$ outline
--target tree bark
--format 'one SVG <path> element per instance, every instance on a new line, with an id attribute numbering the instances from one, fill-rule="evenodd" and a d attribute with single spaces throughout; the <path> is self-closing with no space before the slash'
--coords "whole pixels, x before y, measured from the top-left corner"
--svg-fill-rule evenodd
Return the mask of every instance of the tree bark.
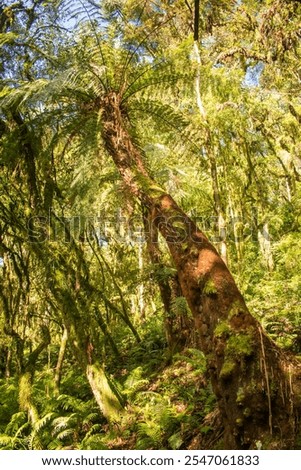
<path id="1" fill-rule="evenodd" d="M 300 410 L 300 365 L 294 358 L 288 357 L 266 336 L 257 320 L 250 314 L 230 272 L 215 248 L 189 217 L 179 208 L 174 200 L 151 179 L 144 167 L 141 152 L 134 143 L 128 130 L 129 125 L 121 110 L 121 98 L 116 92 L 109 92 L 101 103 L 104 121 L 103 134 L 105 145 L 127 187 L 151 212 L 152 222 L 158 229 L 166 241 L 177 270 L 182 291 L 193 314 L 200 339 L 200 347 L 206 356 L 212 385 L 223 420 L 224 428 L 224 447 L 230 449 L 249 449 L 256 448 L 256 442 L 261 441 L 263 448 L 293 448 L 297 432 L 297 417 Z"/>

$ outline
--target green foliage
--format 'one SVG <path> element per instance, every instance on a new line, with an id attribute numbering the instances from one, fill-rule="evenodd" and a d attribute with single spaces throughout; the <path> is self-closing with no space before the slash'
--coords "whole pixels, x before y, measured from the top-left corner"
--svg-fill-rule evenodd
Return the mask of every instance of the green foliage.
<path id="1" fill-rule="evenodd" d="M 11 379 L 6 382 L 1 379 L 0 386 L 1 401 L 0 414 L 0 433 L 4 432 L 6 427 L 10 421 L 12 416 L 18 413 L 18 389 L 17 384 L 15 379 Z"/>
<path id="2" fill-rule="evenodd" d="M 283 348 L 301 354 L 300 223 L 301 182 L 300 141 L 300 2 L 282 0 L 231 2 L 212 0 L 201 5 L 199 53 L 200 63 L 192 57 L 191 12 L 187 2 L 160 2 L 160 8 L 151 2 L 121 1 L 14 2 L 0 11 L 0 233 L 0 449 L 90 449 L 131 448 L 186 449 L 197 435 L 210 436 L 213 427 L 204 418 L 215 409 L 215 397 L 205 378 L 206 364 L 203 354 L 192 346 L 170 357 L 164 330 L 165 315 L 158 285 L 171 286 L 177 272 L 161 239 L 155 242 L 161 253 L 160 263 L 149 262 L 146 244 L 137 246 L 144 233 L 140 202 L 127 193 L 102 141 L 106 120 L 102 100 L 112 91 L 119 93 L 121 116 L 134 143 L 140 148 L 144 165 L 157 183 L 138 181 L 158 198 L 165 191 L 171 194 L 220 250 L 223 237 L 227 250 L 228 264 L 253 314 L 260 320 L 270 336 Z M 213 334 L 226 342 L 226 358 L 219 377 L 226 379 L 235 371 L 236 362 L 254 351 L 250 334 L 236 335 L 225 322 L 219 322 Z M 176 321 L 191 315 L 185 297 L 172 295 L 168 320 Z M 94 398 L 105 394 L 107 415 L 116 415 L 108 424 Z M 194 90 L 199 73 L 200 97 L 206 115 L 201 117 Z M 202 291 L 213 300 L 218 290 L 210 279 Z M 244 306 L 233 304 L 228 317 L 235 317 Z M 183 221 L 173 223 L 178 236 L 183 233 Z M 40 333 L 47 328 L 51 343 L 47 346 Z M 68 331 L 67 346 L 62 350 L 62 333 Z M 223 234 L 219 225 L 219 215 L 226 221 Z M 94 378 L 97 360 L 103 373 Z M 189 248 L 186 240 L 181 247 L 183 252 Z M 237 401 L 244 401 L 239 391 Z M 62 364 L 57 362 L 62 351 Z"/>
<path id="3" fill-rule="evenodd" d="M 176 316 L 182 316 L 180 315 L 186 316 L 191 315 L 191 313 L 186 300 L 185 297 L 181 296 L 173 299 L 171 303 L 171 312 Z"/>
<path id="4" fill-rule="evenodd" d="M 250 356 L 253 352 L 253 342 L 251 334 L 244 334 L 231 334 L 227 342 L 226 353 L 229 357 L 238 358 L 241 356 Z"/>
<path id="5" fill-rule="evenodd" d="M 137 440 L 136 447 L 139 449 L 165 449 L 167 444 L 165 440 L 168 435 L 168 444 L 172 443 L 175 445 L 179 440 L 179 433 L 180 421 L 175 410 L 167 400 L 155 394 L 147 394 L 148 403 L 144 406 L 143 413 L 143 421 L 138 424 L 137 435 Z M 178 437 L 178 438 L 175 442 L 175 433 Z"/>
<path id="6" fill-rule="evenodd" d="M 213 295 L 217 293 L 217 289 L 216 288 L 213 280 L 211 279 L 209 279 L 206 283 L 203 289 L 203 293 L 206 295 Z"/>

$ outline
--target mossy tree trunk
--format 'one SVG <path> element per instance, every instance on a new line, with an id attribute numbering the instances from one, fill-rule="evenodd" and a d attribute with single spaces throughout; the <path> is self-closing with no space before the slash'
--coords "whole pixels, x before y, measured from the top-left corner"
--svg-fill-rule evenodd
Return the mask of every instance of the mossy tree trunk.
<path id="1" fill-rule="evenodd" d="M 206 356 L 212 384 L 224 424 L 224 444 L 226 448 L 233 449 L 256 448 L 256 442 L 260 440 L 265 448 L 293 448 L 297 432 L 297 419 L 300 408 L 300 366 L 298 362 L 284 354 L 265 334 L 256 319 L 250 314 L 230 272 L 215 248 L 196 225 L 177 205 L 170 195 L 164 192 L 150 177 L 144 167 L 140 150 L 134 143 L 128 130 L 129 125 L 121 110 L 121 98 L 116 92 L 111 92 L 102 100 L 102 109 L 104 122 L 103 136 L 106 147 L 128 189 L 151 211 L 151 224 L 155 225 L 165 239 L 176 267 L 182 291 L 193 314 L 200 341 L 200 347 Z"/>
<path id="2" fill-rule="evenodd" d="M 77 309 L 76 303 L 72 301 L 72 297 L 69 295 L 69 304 L 65 302 L 68 294 L 65 291 L 61 297 L 61 304 L 65 327 L 62 343 L 70 339 L 70 345 L 79 364 L 86 376 L 97 404 L 101 412 L 108 422 L 115 421 L 122 408 L 122 403 L 117 392 L 111 384 L 105 373 L 104 367 L 100 365 L 95 351 L 97 342 L 92 333 L 93 329 L 93 325 L 90 318 L 82 316 L 82 309 Z M 58 360 L 58 366 L 61 367 Z"/>
<path id="3" fill-rule="evenodd" d="M 40 355 L 47 347 L 50 343 L 50 336 L 48 328 L 44 325 L 41 329 L 41 336 L 42 338 L 40 344 L 32 351 L 27 360 L 23 364 L 19 379 L 19 401 L 20 409 L 27 412 L 29 420 L 34 427 L 39 418 L 38 410 L 34 401 L 32 390 L 33 388 L 33 382 L 35 373 L 36 363 Z"/>
<path id="4" fill-rule="evenodd" d="M 96 361 L 92 364 L 88 364 L 86 368 L 86 375 L 95 398 L 97 403 L 103 414 L 109 422 L 114 422 L 118 421 L 122 412 L 124 405 L 122 398 L 118 392 L 114 385 L 110 379 L 106 374 L 104 368 Z"/>
<path id="5" fill-rule="evenodd" d="M 56 366 L 55 371 L 54 377 L 55 391 L 57 395 L 59 395 L 60 385 L 61 381 L 63 364 L 68 340 L 68 330 L 65 326 L 64 328 L 61 340 L 59 352 Z"/>

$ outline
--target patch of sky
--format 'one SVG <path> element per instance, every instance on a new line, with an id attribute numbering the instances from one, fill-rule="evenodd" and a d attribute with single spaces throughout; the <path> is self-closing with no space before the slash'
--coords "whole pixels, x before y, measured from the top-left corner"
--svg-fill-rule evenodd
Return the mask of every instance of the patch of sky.
<path id="1" fill-rule="evenodd" d="M 95 20 L 100 23 L 104 21 L 100 14 L 100 3 L 90 0 L 88 2 L 85 0 L 73 0 L 71 3 L 70 0 L 67 0 L 61 4 L 62 9 L 62 13 L 61 22 L 62 26 L 71 32 L 73 32 L 81 23 L 95 21 Z"/>
<path id="2" fill-rule="evenodd" d="M 264 66 L 263 62 L 258 62 L 256 65 L 247 67 L 247 70 L 243 81 L 243 85 L 246 87 L 255 87 L 259 86 L 260 77 L 262 72 L 264 68 Z"/>

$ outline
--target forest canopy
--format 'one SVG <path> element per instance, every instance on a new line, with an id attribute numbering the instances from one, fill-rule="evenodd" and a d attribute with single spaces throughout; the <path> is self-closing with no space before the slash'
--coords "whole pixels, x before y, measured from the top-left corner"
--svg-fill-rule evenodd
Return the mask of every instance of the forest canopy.
<path id="1" fill-rule="evenodd" d="M 301 367 L 301 269 L 301 166 L 300 33 L 301 3 L 296 0 L 207 0 L 3 0 L 0 9 L 0 449 L 300 449 Z"/>

